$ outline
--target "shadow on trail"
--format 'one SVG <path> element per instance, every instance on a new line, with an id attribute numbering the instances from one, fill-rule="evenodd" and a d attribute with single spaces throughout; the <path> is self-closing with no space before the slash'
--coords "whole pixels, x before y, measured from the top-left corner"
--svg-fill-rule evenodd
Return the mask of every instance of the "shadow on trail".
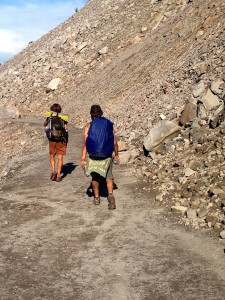
<path id="1" fill-rule="evenodd" d="M 101 177 L 100 178 L 99 187 L 99 191 L 100 197 L 107 198 L 108 196 L 108 192 L 105 178 Z M 88 196 L 89 197 L 94 197 L 94 195 L 91 182 L 91 175 L 90 177 L 90 184 L 87 189 L 86 193 Z M 113 190 L 117 190 L 118 188 L 117 184 L 115 183 L 114 182 L 113 189 Z"/>
<path id="2" fill-rule="evenodd" d="M 67 163 L 63 165 L 62 170 L 62 174 L 63 172 L 62 178 L 64 178 L 69 174 L 70 174 L 75 170 L 78 165 L 74 165 L 74 163 Z"/>

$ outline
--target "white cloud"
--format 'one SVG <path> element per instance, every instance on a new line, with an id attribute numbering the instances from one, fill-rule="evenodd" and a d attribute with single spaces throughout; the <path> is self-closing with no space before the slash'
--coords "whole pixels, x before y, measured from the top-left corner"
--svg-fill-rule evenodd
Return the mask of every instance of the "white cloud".
<path id="1" fill-rule="evenodd" d="M 5 53 L 13 54 L 16 53 L 21 50 L 21 48 L 25 45 L 26 41 L 23 37 L 16 33 L 10 30 L 1 29 L 0 27 L 0 40 L 5 42 L 1 42 L 0 47 L 0 52 Z"/>
<path id="2" fill-rule="evenodd" d="M 4 52 L 4 57 L 11 55 L 11 56 L 17 53 L 27 46 L 30 41 L 36 40 L 67 19 L 74 14 L 76 8 L 81 8 L 88 0 L 62 1 L 39 1 L 31 0 L 21 2 L 15 1 L 15 5 L 0 4 L 0 64 L 3 60 L 3 56 L 1 56 Z"/>

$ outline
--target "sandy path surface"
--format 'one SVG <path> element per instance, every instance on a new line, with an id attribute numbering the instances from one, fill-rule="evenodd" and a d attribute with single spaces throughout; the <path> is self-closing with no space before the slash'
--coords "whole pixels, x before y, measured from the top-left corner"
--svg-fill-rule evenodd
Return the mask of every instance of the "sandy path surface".
<path id="1" fill-rule="evenodd" d="M 114 192 L 118 208 L 114 211 L 108 211 L 105 191 L 102 189 L 102 201 L 100 206 L 94 206 L 88 190 L 91 177 L 85 177 L 80 165 L 80 159 L 82 135 L 81 130 L 71 129 L 68 152 L 64 162 L 64 177 L 62 182 L 58 183 L 50 181 L 50 171 L 47 142 L 45 153 L 25 163 L 12 178 L 0 186 L 0 222 L 1 226 L 0 237 L 0 300 L 31 300 L 118 299 L 136 300 L 201 299 L 217 300 L 225 298 L 225 265 L 224 242 L 197 231 L 176 225 L 164 212 L 164 208 L 156 207 L 150 194 L 145 193 L 139 188 L 140 184 L 130 174 L 129 166 L 115 165 L 114 170 L 116 188 Z"/>

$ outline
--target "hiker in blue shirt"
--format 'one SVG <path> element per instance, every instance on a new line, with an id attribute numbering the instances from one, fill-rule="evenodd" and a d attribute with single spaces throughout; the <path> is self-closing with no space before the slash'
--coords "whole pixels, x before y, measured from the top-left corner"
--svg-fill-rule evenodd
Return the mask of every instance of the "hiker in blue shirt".
<path id="1" fill-rule="evenodd" d="M 90 111 L 92 121 L 85 126 L 84 131 L 84 137 L 82 149 L 82 155 L 81 164 L 82 168 L 85 168 L 87 173 L 91 175 L 92 179 L 92 186 L 94 194 L 94 199 L 93 203 L 96 205 L 100 205 L 99 184 L 100 176 L 104 177 L 106 181 L 108 193 L 108 209 L 116 209 L 115 198 L 113 194 L 113 187 L 114 183 L 112 171 L 113 158 L 119 161 L 118 150 L 118 145 L 115 134 L 113 128 L 113 123 L 109 120 L 103 117 L 103 111 L 99 105 L 92 105 Z M 86 160 L 87 152 L 89 156 L 88 160 Z"/>

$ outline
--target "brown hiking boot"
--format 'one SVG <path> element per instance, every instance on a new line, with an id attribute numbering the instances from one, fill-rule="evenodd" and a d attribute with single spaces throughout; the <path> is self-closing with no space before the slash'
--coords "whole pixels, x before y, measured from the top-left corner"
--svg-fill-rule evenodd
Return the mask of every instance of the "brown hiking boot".
<path id="1" fill-rule="evenodd" d="M 108 197 L 108 209 L 113 210 L 111 209 L 116 209 L 116 207 L 115 198 L 113 194 L 109 194 Z"/>
<path id="2" fill-rule="evenodd" d="M 100 197 L 94 197 L 93 203 L 96 205 L 100 205 Z"/>
<path id="3" fill-rule="evenodd" d="M 57 173 L 53 172 L 51 175 L 50 179 L 53 181 L 56 181 L 57 177 Z"/>

